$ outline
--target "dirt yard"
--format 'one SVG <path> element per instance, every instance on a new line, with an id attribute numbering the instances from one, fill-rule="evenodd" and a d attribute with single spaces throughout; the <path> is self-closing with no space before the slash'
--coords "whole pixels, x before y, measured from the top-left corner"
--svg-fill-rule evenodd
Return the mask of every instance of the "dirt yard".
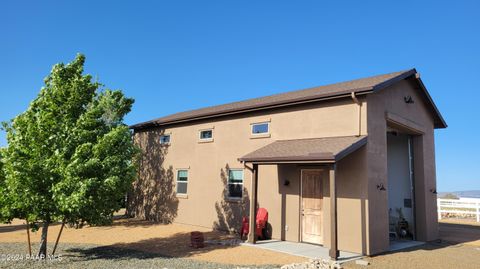
<path id="1" fill-rule="evenodd" d="M 128 249 L 173 257 L 185 258 L 216 263 L 241 265 L 252 264 L 276 264 L 281 265 L 290 263 L 307 261 L 307 259 L 266 250 L 243 246 L 208 245 L 204 248 L 194 249 L 189 246 L 190 238 L 190 232 L 195 230 L 203 232 L 206 240 L 229 239 L 225 234 L 194 226 L 178 224 L 163 225 L 141 220 L 129 219 L 117 219 L 111 226 L 99 227 L 86 227 L 82 229 L 65 228 L 59 244 L 69 244 L 67 243 L 107 246 L 114 248 Z M 25 243 L 25 254 L 27 251 L 25 222 L 17 220 L 9 225 L 0 225 L 0 243 Z M 50 227 L 48 238 L 50 244 L 54 242 L 58 233 L 60 226 L 59 224 Z M 31 234 L 33 248 L 37 248 L 40 237 L 40 231 Z"/>
<path id="2" fill-rule="evenodd" d="M 457 221 L 449 221 L 439 223 L 439 234 L 441 239 L 435 242 L 430 242 L 422 246 L 377 256 L 364 259 L 371 263 L 367 267 L 355 264 L 355 262 L 344 264 L 344 268 L 392 269 L 397 268 L 422 269 L 427 268 L 446 269 L 457 268 L 468 269 L 466 268 L 476 269 L 480 268 L 480 225 L 468 223 L 467 224 Z"/>
<path id="3" fill-rule="evenodd" d="M 255 265 L 259 268 L 276 268 L 280 265 L 306 261 L 307 259 L 261 249 L 244 246 L 234 246 L 210 245 L 201 249 L 193 249 L 189 247 L 190 232 L 196 230 L 204 232 L 207 240 L 230 239 L 227 235 L 204 228 L 178 224 L 163 225 L 135 219 L 116 219 L 112 226 L 100 227 L 86 227 L 82 229 L 65 228 L 61 239 L 59 251 L 69 258 L 61 263 L 54 264 L 57 268 L 77 266 L 82 267 L 112 268 L 135 267 L 183 268 L 187 266 L 191 268 L 226 268 L 228 264 L 234 268 L 238 265 Z M 449 221 L 440 224 L 440 234 L 441 240 L 428 243 L 422 246 L 392 253 L 366 258 L 371 264 L 367 267 L 357 265 L 353 262 L 343 264 L 344 268 L 414 268 L 480 268 L 480 226 Z M 25 224 L 21 221 L 16 221 L 9 225 L 0 225 L 0 252 L 27 253 Z M 60 226 L 56 224 L 49 231 L 49 239 L 51 245 L 54 241 Z M 39 240 L 40 232 L 32 233 L 32 245 L 36 250 Z M 20 268 L 32 265 L 20 263 L 10 268 Z M 167 257 L 173 257 L 179 259 L 171 259 Z M 52 266 L 46 264 L 45 268 Z"/>

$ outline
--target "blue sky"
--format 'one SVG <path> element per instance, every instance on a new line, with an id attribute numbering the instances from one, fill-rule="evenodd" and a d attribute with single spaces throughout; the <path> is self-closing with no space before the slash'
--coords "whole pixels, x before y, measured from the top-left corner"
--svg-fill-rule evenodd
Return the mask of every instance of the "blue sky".
<path id="1" fill-rule="evenodd" d="M 0 121 L 8 120 L 24 110 L 36 95 L 54 63 L 71 61 L 78 51 L 87 55 L 86 71 L 96 76 L 109 88 L 122 89 L 127 95 L 136 99 L 133 110 L 127 117 L 127 123 L 134 123 L 185 110 L 357 78 L 416 67 L 450 128 L 436 131 L 436 150 L 438 190 L 443 191 L 480 189 L 480 176 L 478 172 L 480 143 L 479 105 L 480 49 L 480 5 L 477 1 L 207 1 L 3 1 L 0 4 Z M 7 145 L 3 131 L 0 135 L 0 146 Z"/>

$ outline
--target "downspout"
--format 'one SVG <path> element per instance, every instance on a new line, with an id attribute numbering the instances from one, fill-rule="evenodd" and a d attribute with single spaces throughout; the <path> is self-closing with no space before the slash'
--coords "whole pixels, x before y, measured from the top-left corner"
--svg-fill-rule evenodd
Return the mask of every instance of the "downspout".
<path id="1" fill-rule="evenodd" d="M 361 132 L 362 119 L 361 112 L 362 103 L 359 101 L 355 94 L 355 92 L 351 92 L 351 97 L 354 103 L 356 103 L 358 106 L 358 132 L 357 136 L 361 136 L 362 133 Z"/>

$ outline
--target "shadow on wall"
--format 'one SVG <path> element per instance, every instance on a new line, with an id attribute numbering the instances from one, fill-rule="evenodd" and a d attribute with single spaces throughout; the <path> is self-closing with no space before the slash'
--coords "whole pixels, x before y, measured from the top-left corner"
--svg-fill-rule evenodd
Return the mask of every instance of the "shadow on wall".
<path id="1" fill-rule="evenodd" d="M 286 230 L 285 228 L 287 224 L 287 196 L 296 197 L 300 197 L 299 191 L 300 191 L 300 170 L 297 165 L 293 164 L 282 164 L 277 166 L 278 192 L 281 196 L 280 219 L 280 227 L 275 227 L 280 233 L 280 240 L 286 240 Z M 271 236 L 274 233 L 273 228 L 270 223 L 269 226 L 268 228 Z"/>
<path id="2" fill-rule="evenodd" d="M 165 157 L 168 152 L 168 144 L 160 144 L 160 137 L 164 131 L 150 131 L 146 132 L 140 132 L 135 134 L 134 139 L 135 142 L 142 150 L 137 179 L 133 184 L 132 190 L 128 195 L 127 215 L 131 217 L 135 217 L 163 223 L 171 223 L 177 215 L 178 205 L 178 199 L 175 193 L 175 184 L 173 167 L 164 168 L 163 164 Z"/>
<path id="3" fill-rule="evenodd" d="M 219 230 L 228 231 L 232 233 L 239 233 L 242 225 L 242 220 L 243 216 L 248 216 L 249 212 L 250 202 L 249 196 L 247 188 L 242 184 L 242 197 L 237 198 L 233 198 L 229 197 L 229 171 L 230 169 L 228 164 L 226 164 L 225 168 L 220 170 L 220 176 L 223 186 L 221 201 L 215 203 L 215 207 L 217 214 L 218 220 L 214 222 L 213 227 L 214 229 Z"/>

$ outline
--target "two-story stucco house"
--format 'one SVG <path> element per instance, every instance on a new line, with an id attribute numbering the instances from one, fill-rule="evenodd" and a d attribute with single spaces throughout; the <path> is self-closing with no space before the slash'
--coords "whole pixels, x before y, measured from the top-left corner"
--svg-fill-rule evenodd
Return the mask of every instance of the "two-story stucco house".
<path id="1" fill-rule="evenodd" d="M 128 214 L 164 222 L 175 222 L 227 230 L 240 230 L 242 216 L 250 216 L 250 228 L 255 222 L 255 210 L 260 207 L 268 209 L 272 239 L 319 244 L 329 248 L 331 257 L 336 259 L 340 250 L 371 255 L 387 251 L 392 240 L 412 240 L 425 241 L 437 239 L 436 191 L 434 129 L 447 126 L 415 70 L 404 71 L 227 104 L 179 113 L 133 125 L 134 141 L 143 150 L 137 182 L 129 196 Z M 250 229 L 249 242 L 256 241 L 255 229 Z"/>

